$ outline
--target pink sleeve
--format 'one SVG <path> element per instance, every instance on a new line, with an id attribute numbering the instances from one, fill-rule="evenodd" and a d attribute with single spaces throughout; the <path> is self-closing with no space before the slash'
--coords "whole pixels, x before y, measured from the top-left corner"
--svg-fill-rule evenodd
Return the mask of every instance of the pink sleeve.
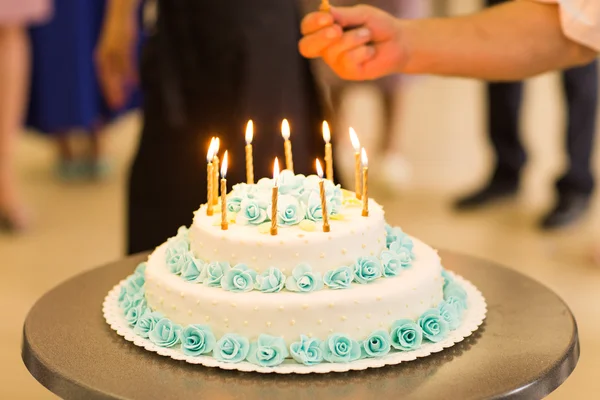
<path id="1" fill-rule="evenodd" d="M 566 36 L 572 40 L 596 50 L 600 52 L 600 0 L 538 0 L 536 1 L 547 3 L 557 3 L 560 7 L 561 22 L 563 30 Z"/>

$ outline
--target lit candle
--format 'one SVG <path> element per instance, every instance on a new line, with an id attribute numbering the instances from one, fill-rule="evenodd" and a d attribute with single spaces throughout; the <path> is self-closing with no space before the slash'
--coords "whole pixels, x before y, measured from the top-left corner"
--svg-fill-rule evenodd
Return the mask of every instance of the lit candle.
<path id="1" fill-rule="evenodd" d="M 325 121 L 323 121 L 322 127 L 324 142 L 325 140 L 325 157 L 326 175 L 327 179 L 333 182 L 333 166 L 332 147 L 330 142 L 331 140 L 331 135 L 328 123 Z"/>
<path id="2" fill-rule="evenodd" d="M 272 195 L 271 218 L 271 222 L 270 235 L 277 235 L 277 214 L 278 192 L 279 166 L 279 163 L 277 158 L 275 158 L 274 165 L 274 176 L 273 174 L 274 185 L 272 189 Z"/>
<path id="3" fill-rule="evenodd" d="M 213 198 L 213 205 L 218 205 L 218 198 L 219 192 L 218 194 L 219 180 L 219 163 L 220 161 L 218 155 L 219 150 L 220 146 L 220 141 L 218 137 L 215 137 L 214 148 L 213 161 L 214 167 Z"/>
<path id="4" fill-rule="evenodd" d="M 317 173 L 320 179 L 319 184 L 320 193 L 320 197 L 322 209 L 322 213 L 323 227 L 322 225 L 323 232 L 330 232 L 330 227 L 328 219 L 328 214 L 326 202 L 325 187 L 324 189 L 323 171 L 321 165 L 318 159 L 316 159 L 316 165 Z"/>
<path id="5" fill-rule="evenodd" d="M 213 196 L 213 181 L 214 183 L 213 163 L 212 163 L 214 155 L 213 150 L 214 152 L 214 138 L 212 138 L 209 147 L 207 154 L 207 216 L 212 216 L 213 214 L 212 200 Z"/>
<path id="6" fill-rule="evenodd" d="M 292 153 L 292 148 L 290 140 L 289 141 L 290 135 L 290 127 L 287 119 L 284 119 L 282 123 L 281 132 L 284 139 L 284 149 L 285 153 L 286 169 L 290 170 L 290 171 L 294 172 L 293 160 Z"/>
<path id="7" fill-rule="evenodd" d="M 321 4 L 319 9 L 320 11 L 329 12 L 331 8 L 329 1 L 330 0 L 321 0 Z"/>
<path id="8" fill-rule="evenodd" d="M 349 131 L 350 139 L 353 147 L 355 151 L 355 191 L 357 199 L 361 199 L 361 165 L 360 146 L 360 142 L 354 129 L 350 126 Z"/>
<path id="9" fill-rule="evenodd" d="M 362 201 L 363 203 L 362 216 L 366 217 L 369 215 L 368 182 L 368 160 L 366 152 L 364 148 L 362 148 L 361 155 L 363 170 L 363 177 L 362 175 L 363 180 Z"/>
<path id="10" fill-rule="evenodd" d="M 252 147 L 253 133 L 253 121 L 249 120 L 247 124 L 245 135 L 246 147 L 245 146 L 246 160 L 246 166 L 247 184 L 254 184 L 253 157 L 253 151 Z"/>
<path id="11" fill-rule="evenodd" d="M 228 163 L 228 153 L 229 152 L 225 151 L 221 168 L 221 185 L 220 189 L 221 197 L 221 230 L 228 230 L 227 209 L 227 183 L 226 178 Z"/>

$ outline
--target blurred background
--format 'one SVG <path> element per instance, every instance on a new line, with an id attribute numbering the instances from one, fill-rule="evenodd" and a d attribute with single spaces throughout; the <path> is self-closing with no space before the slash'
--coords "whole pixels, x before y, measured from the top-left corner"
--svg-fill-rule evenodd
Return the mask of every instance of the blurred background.
<path id="1" fill-rule="evenodd" d="M 494 168 L 494 153 L 488 139 L 487 95 L 485 83 L 473 80 L 420 76 L 359 85 L 335 84 L 320 64 L 311 65 L 319 81 L 325 84 L 335 111 L 330 118 L 338 179 L 351 189 L 353 158 L 346 127 L 353 125 L 371 156 L 370 173 L 372 184 L 372 197 L 385 206 L 387 220 L 435 247 L 459 252 L 494 261 L 532 277 L 556 291 L 572 309 L 579 324 L 582 353 L 579 365 L 569 380 L 548 398 L 553 399 L 591 398 L 589 394 L 600 390 L 597 374 L 600 369 L 600 293 L 600 248 L 600 210 L 595 196 L 576 199 L 570 219 L 549 227 L 539 223 L 558 203 L 555 182 L 569 164 L 565 149 L 567 116 L 562 73 L 551 73 L 526 81 L 519 125 L 528 158 L 521 175 L 520 189 L 513 198 L 458 211 L 456 200 L 487 185 Z M 59 283 L 83 271 L 120 259 L 127 253 L 127 187 L 132 161 L 138 147 L 143 116 L 136 86 L 132 86 L 130 99 L 115 111 L 105 106 L 92 58 L 100 34 L 105 3 L 92 1 L 89 7 L 80 2 L 57 2 L 52 13 L 37 8 L 39 19 L 24 31 L 31 46 L 31 73 L 27 75 L 28 98 L 23 125 L 13 139 L 0 139 L 4 186 L 0 186 L 0 219 L 4 219 L 0 235 L 1 266 L 0 301 L 5 304 L 0 332 L 0 398 L 41 399 L 54 397 L 31 377 L 20 360 L 21 327 L 28 310 L 39 297 Z M 408 7 L 391 10 L 408 18 L 469 13 L 485 6 L 478 0 L 435 0 L 420 3 L 415 0 Z M 10 70 L 2 56 L 21 57 L 8 27 L 0 27 L 0 93 L 23 76 L 6 76 Z M 0 118 L 6 118 L 14 103 L 0 94 Z M 64 71 L 60 64 L 73 56 L 83 72 Z M 595 156 L 590 167 L 596 177 L 600 175 L 600 160 Z M 599 141 L 590 141 L 585 147 L 598 150 Z M 72 44 L 65 37 L 82 39 Z M 314 5 L 303 2 L 300 7 L 309 8 Z M 15 176 L 6 179 L 7 169 Z M 6 2 L 19 7 L 18 0 Z M 56 116 L 65 112 L 64 121 Z"/>

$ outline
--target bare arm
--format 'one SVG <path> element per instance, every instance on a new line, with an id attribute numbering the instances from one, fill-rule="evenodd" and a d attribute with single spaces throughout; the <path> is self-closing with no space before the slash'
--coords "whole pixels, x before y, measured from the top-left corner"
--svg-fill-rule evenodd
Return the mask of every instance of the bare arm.
<path id="1" fill-rule="evenodd" d="M 448 75 L 480 78 L 488 80 L 511 80 L 520 79 L 543 72 L 583 64 L 592 60 L 597 55 L 594 51 L 567 38 L 562 31 L 558 6 L 526 0 L 509 2 L 471 15 L 449 18 L 414 20 L 400 20 L 378 9 L 364 5 L 347 8 L 333 8 L 330 13 L 319 12 L 310 14 L 304 19 L 302 26 L 303 38 L 298 45 L 303 56 L 311 58 L 322 57 L 342 78 L 354 80 L 369 80 L 397 72 Z"/>
<path id="2" fill-rule="evenodd" d="M 518 79 L 538 74 L 549 70 L 562 69 L 592 61 L 596 55 L 594 51 L 570 40 L 562 33 L 558 6 L 528 1 L 514 1 L 468 16 L 444 19 L 433 19 L 417 21 L 400 21 L 401 30 L 406 36 L 408 63 L 399 69 L 405 72 L 430 73 L 434 74 L 466 76 L 491 80 L 505 80 Z"/>

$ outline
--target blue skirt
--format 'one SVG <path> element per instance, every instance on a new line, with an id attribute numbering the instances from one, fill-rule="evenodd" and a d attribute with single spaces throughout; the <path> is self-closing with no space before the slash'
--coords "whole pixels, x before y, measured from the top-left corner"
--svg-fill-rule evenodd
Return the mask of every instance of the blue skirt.
<path id="1" fill-rule="evenodd" d="M 76 129 L 90 130 L 100 123 L 108 122 L 123 112 L 140 105 L 140 95 L 137 91 L 131 96 L 129 104 L 121 110 L 110 110 L 103 98 L 96 72 L 94 60 L 94 51 L 100 35 L 106 4 L 106 0 L 87 0 L 83 1 L 55 0 L 53 18 L 47 24 L 30 29 L 32 49 L 32 72 L 29 108 L 26 122 L 28 126 L 45 133 L 58 133 Z"/>

